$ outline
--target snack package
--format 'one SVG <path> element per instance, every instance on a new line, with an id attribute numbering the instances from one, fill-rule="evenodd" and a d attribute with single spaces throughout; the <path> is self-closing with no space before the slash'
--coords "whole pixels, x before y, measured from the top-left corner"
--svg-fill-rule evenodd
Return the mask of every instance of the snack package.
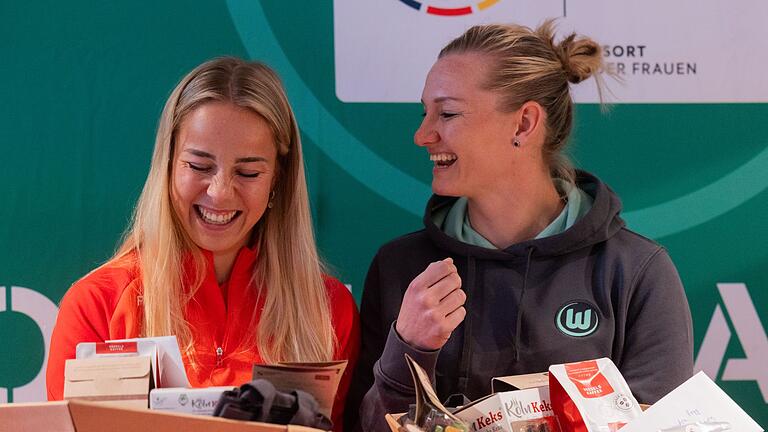
<path id="1" fill-rule="evenodd" d="M 620 372 L 613 362 L 607 358 L 550 366 L 550 396 L 553 409 L 563 432 L 614 432 L 641 414 L 641 409 Z"/>

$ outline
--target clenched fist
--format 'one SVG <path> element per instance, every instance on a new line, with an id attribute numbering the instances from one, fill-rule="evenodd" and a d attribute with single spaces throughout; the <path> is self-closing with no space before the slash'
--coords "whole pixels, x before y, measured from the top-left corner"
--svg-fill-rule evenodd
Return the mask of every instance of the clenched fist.
<path id="1" fill-rule="evenodd" d="M 415 348 L 423 350 L 436 350 L 442 347 L 448 340 L 452 332 L 463 320 L 466 314 L 466 310 L 463 306 L 467 296 L 461 289 L 461 280 L 451 257 L 446 259 L 432 263 L 411 282 L 404 296 L 395 329 L 404 341 Z"/>

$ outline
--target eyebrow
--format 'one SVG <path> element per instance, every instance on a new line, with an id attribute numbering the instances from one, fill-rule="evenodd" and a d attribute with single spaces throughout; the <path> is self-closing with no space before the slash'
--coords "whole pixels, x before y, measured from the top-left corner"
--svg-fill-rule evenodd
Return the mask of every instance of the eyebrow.
<path id="1" fill-rule="evenodd" d="M 465 100 L 461 98 L 448 96 L 442 96 L 436 98 L 431 101 L 434 103 L 440 103 L 442 102 L 451 100 L 452 101 L 465 102 Z M 421 103 L 424 104 L 424 100 L 422 98 Z"/>
<path id="2" fill-rule="evenodd" d="M 216 160 L 215 156 L 207 152 L 201 150 L 193 149 L 187 149 L 183 152 L 189 153 L 196 156 L 210 159 L 215 161 Z M 269 162 L 266 158 L 258 156 L 253 156 L 249 157 L 245 157 L 236 159 L 236 163 L 261 162 Z"/>

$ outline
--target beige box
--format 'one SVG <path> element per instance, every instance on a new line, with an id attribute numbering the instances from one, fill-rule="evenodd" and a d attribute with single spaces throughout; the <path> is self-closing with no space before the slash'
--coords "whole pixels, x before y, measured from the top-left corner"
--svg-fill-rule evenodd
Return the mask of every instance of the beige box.
<path id="1" fill-rule="evenodd" d="M 133 432 L 140 431 L 165 432 L 323 432 L 318 429 L 291 425 L 277 425 L 255 422 L 248 422 L 203 416 L 148 410 L 116 407 L 88 401 L 71 400 L 60 402 L 5 404 L 0 406 L 0 432 Z"/>
<path id="2" fill-rule="evenodd" d="M 102 402 L 117 406 L 137 408 L 148 408 L 148 395 L 154 384 L 150 357 L 144 356 L 135 357 L 116 357 L 108 358 L 104 357 L 83 359 L 71 359 L 66 361 L 64 383 L 64 399 L 81 399 Z"/>

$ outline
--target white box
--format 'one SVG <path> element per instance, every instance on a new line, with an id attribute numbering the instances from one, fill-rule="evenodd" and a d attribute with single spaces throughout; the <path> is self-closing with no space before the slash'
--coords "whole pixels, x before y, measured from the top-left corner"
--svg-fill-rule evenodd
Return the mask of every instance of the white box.
<path id="1" fill-rule="evenodd" d="M 476 401 L 454 412 L 455 416 L 467 422 L 471 430 L 477 432 L 486 432 L 497 431 L 510 432 L 517 431 L 525 422 L 537 420 L 544 421 L 551 425 L 550 430 L 560 430 L 555 428 L 557 421 L 551 406 L 548 387 L 538 387 L 529 389 L 495 393 Z"/>
<path id="2" fill-rule="evenodd" d="M 223 387 L 193 388 L 171 388 L 153 389 L 150 393 L 149 397 L 150 403 L 150 409 L 157 410 L 191 414 L 208 415 L 212 415 L 216 405 L 220 398 L 223 392 L 235 389 L 236 387 L 221 386 Z"/>

